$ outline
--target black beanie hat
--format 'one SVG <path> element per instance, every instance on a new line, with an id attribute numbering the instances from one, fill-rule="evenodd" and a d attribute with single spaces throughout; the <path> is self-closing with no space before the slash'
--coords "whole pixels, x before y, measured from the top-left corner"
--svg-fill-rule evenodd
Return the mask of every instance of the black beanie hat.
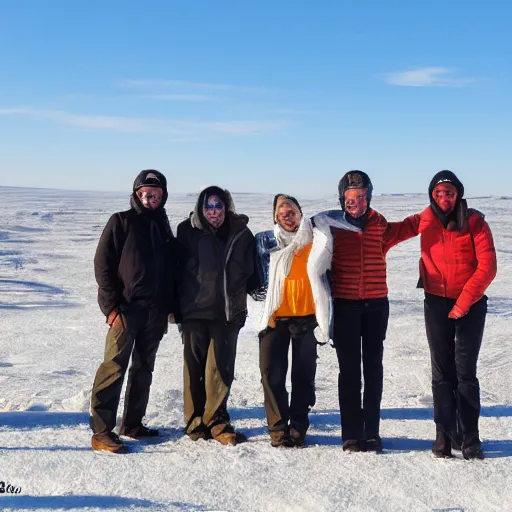
<path id="1" fill-rule="evenodd" d="M 288 194 L 277 194 L 274 196 L 273 203 L 273 213 L 274 223 L 275 221 L 276 213 L 276 209 L 278 202 L 279 198 L 283 198 L 295 204 L 297 207 L 299 211 L 301 216 L 302 216 L 302 210 L 300 205 L 298 201 L 295 197 L 287 195 Z"/>
<path id="2" fill-rule="evenodd" d="M 141 171 L 137 176 L 134 181 L 133 186 L 134 197 L 137 202 L 138 198 L 135 193 L 138 190 L 143 187 L 150 187 L 159 188 L 162 190 L 163 194 L 162 202 L 160 203 L 159 208 L 164 206 L 168 197 L 167 186 L 167 182 L 165 177 L 161 172 L 154 170 L 150 169 Z"/>
<path id="3" fill-rule="evenodd" d="M 372 196 L 373 186 L 369 176 L 365 172 L 358 170 L 353 170 L 346 173 L 339 182 L 338 187 L 340 205 L 343 210 L 345 209 L 345 191 L 349 189 L 368 189 L 367 195 L 368 207 L 369 207 Z"/>
<path id="4" fill-rule="evenodd" d="M 434 188 L 439 184 L 444 183 L 448 183 L 452 185 L 457 189 L 458 195 L 457 199 L 458 201 L 463 198 L 464 192 L 464 186 L 453 172 L 448 170 L 444 170 L 437 173 L 433 178 L 430 183 L 428 191 L 430 201 L 434 200 L 432 195 Z"/>

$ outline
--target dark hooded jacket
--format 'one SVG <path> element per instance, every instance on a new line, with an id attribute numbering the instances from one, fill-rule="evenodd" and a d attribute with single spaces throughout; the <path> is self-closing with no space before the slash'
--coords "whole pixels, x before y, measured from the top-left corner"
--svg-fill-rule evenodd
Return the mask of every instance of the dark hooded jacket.
<path id="1" fill-rule="evenodd" d="M 200 193 L 194 210 L 188 219 L 179 224 L 177 231 L 177 238 L 180 245 L 182 277 L 180 285 L 180 296 L 181 320 L 219 320 L 244 324 L 247 313 L 247 296 L 250 280 L 253 275 L 255 243 L 253 235 L 247 226 L 248 216 L 236 214 L 230 193 L 217 187 L 209 187 Z M 226 217 L 222 226 L 218 229 L 213 228 L 206 219 L 203 212 L 204 201 L 214 194 L 220 197 L 226 208 Z"/>
<path id="2" fill-rule="evenodd" d="M 135 180 L 130 202 L 131 206 L 129 210 L 113 214 L 104 229 L 97 248 L 94 260 L 95 275 L 98 286 L 98 300 L 101 311 L 107 316 L 116 308 L 127 311 L 134 305 L 160 309 L 162 314 L 177 313 L 176 282 L 178 274 L 178 244 L 173 235 L 164 207 L 167 197 L 167 187 L 165 177 L 157 171 L 147 170 L 141 172 Z M 142 186 L 158 186 L 164 193 L 160 206 L 155 210 L 149 210 L 143 206 L 135 192 Z"/>

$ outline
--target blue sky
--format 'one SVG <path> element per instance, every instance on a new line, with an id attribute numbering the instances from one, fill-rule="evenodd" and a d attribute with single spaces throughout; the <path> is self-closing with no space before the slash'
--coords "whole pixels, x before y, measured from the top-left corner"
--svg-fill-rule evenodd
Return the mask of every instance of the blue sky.
<path id="1" fill-rule="evenodd" d="M 468 196 L 485 194 L 512 195 L 512 36 L 509 28 L 512 17 L 512 3 L 504 1 L 323 1 L 283 0 L 233 1 L 211 0 L 196 1 L 4 0 L 0 4 L 0 185 L 99 190 L 129 190 L 137 171 L 154 167 L 168 176 L 170 192 L 194 192 L 204 185 L 218 184 L 234 191 L 285 192 L 305 198 L 335 193 L 338 180 L 348 169 L 364 169 L 373 179 L 375 193 L 425 192 L 432 175 L 440 169 L 453 169 L 464 183 Z"/>

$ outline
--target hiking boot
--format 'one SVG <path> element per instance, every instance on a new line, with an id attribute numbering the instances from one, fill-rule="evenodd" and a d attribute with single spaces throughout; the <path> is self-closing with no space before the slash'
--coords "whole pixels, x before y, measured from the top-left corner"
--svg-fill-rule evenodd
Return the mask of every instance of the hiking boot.
<path id="1" fill-rule="evenodd" d="M 375 437 L 370 439 L 365 440 L 365 449 L 364 451 L 370 452 L 374 452 L 377 454 L 381 454 L 382 452 L 382 441 L 379 435 Z"/>
<path id="2" fill-rule="evenodd" d="M 233 446 L 247 441 L 247 437 L 243 433 L 237 432 L 225 431 L 220 434 L 212 438 L 217 441 L 223 445 L 231 445 Z"/>
<path id="3" fill-rule="evenodd" d="M 352 452 L 358 452 L 362 451 L 362 447 L 360 441 L 356 439 L 348 439 L 343 442 L 343 451 Z"/>
<path id="4" fill-rule="evenodd" d="M 247 437 L 243 434 L 239 432 L 235 432 L 234 427 L 228 423 L 223 426 L 219 425 L 211 428 L 211 434 L 214 440 L 224 445 L 235 445 L 247 441 Z M 220 426 L 221 432 L 217 433 Z"/>
<path id="5" fill-rule="evenodd" d="M 294 442 L 287 431 L 274 431 L 270 432 L 271 444 L 272 447 L 284 447 L 286 448 L 294 446 Z"/>
<path id="6" fill-rule="evenodd" d="M 104 451 L 119 454 L 126 453 L 130 450 L 123 444 L 118 435 L 113 432 L 106 433 L 98 434 L 93 434 L 91 443 L 93 451 Z"/>
<path id="7" fill-rule="evenodd" d="M 483 460 L 484 458 L 483 452 L 481 447 L 481 443 L 469 446 L 462 446 L 462 454 L 465 460 Z"/>
<path id="8" fill-rule="evenodd" d="M 305 433 L 300 432 L 299 430 L 294 427 L 290 427 L 289 433 L 289 437 L 291 441 L 293 446 L 298 447 L 304 447 L 305 445 Z"/>
<path id="9" fill-rule="evenodd" d="M 159 431 L 156 429 L 152 429 L 145 426 L 141 424 L 140 426 L 129 428 L 125 427 L 121 427 L 120 431 L 120 435 L 134 439 L 154 438 L 159 436 Z"/>
<path id="10" fill-rule="evenodd" d="M 201 439 L 206 440 L 208 440 L 212 438 L 210 431 L 204 424 L 200 424 L 200 425 L 187 434 L 192 441 L 197 441 Z"/>
<path id="11" fill-rule="evenodd" d="M 432 447 L 432 452 L 436 458 L 451 458 L 453 457 L 451 449 L 451 441 L 450 437 L 442 431 L 438 431 L 436 435 L 436 439 Z"/>

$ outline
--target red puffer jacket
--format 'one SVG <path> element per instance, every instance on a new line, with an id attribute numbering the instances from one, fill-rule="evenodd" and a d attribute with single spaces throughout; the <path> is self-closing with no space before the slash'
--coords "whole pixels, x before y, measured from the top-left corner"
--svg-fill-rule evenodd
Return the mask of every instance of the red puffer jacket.
<path id="1" fill-rule="evenodd" d="M 395 231 L 400 229 L 403 240 L 421 233 L 421 246 L 420 275 L 425 292 L 436 295 L 456 299 L 456 305 L 464 314 L 483 296 L 487 288 L 496 276 L 497 268 L 496 255 L 492 236 L 489 226 L 480 213 L 474 210 L 470 211 L 463 229 L 459 231 L 445 229 L 429 205 L 422 213 L 407 218 L 402 222 L 389 224 Z"/>
<path id="2" fill-rule="evenodd" d="M 418 230 L 421 235 L 421 250 L 420 273 L 425 291 L 432 294 L 457 299 L 456 305 L 465 313 L 482 297 L 496 275 L 497 271 L 496 253 L 491 232 L 487 223 L 479 212 L 471 211 L 466 224 L 461 231 L 450 231 L 445 228 L 429 206 L 420 215 Z"/>
<path id="3" fill-rule="evenodd" d="M 389 249 L 402 241 L 417 235 L 417 219 L 409 218 L 399 223 L 388 223 L 384 216 L 372 209 L 369 210 L 366 224 L 362 233 L 355 232 L 339 229 L 333 229 L 333 249 L 331 283 L 331 289 L 332 297 L 354 300 L 382 298 L 387 296 L 388 290 L 386 276 L 386 254 Z"/>

